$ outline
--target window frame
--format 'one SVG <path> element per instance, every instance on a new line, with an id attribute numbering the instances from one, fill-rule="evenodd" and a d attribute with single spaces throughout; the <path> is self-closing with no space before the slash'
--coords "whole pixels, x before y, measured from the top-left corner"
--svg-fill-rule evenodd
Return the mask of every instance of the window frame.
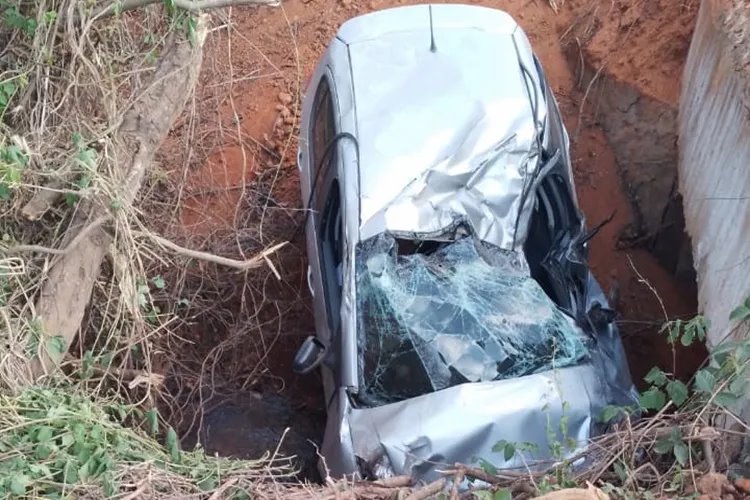
<path id="1" fill-rule="evenodd" d="M 343 199 L 337 174 L 340 158 L 337 145 L 331 145 L 327 157 L 323 157 L 339 130 L 333 86 L 327 73 L 321 77 L 313 103 L 312 114 L 313 118 L 310 132 L 311 160 L 311 174 L 313 194 L 312 206 L 322 290 L 328 325 L 332 336 L 336 335 L 341 326 L 342 285 L 337 279 L 337 268 L 339 264 L 343 267 L 345 246 L 343 227 Z M 332 236 L 339 240 L 336 248 L 332 248 L 328 241 Z M 333 223 L 334 227 L 335 233 L 331 233 L 330 227 Z"/>

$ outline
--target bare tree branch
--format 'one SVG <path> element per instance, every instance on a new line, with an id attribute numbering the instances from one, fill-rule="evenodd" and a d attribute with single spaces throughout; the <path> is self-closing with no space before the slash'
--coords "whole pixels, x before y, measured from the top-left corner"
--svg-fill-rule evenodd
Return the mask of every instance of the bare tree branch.
<path id="1" fill-rule="evenodd" d="M 249 259 L 245 260 L 237 260 L 209 253 L 182 247 L 171 241 L 156 234 L 143 232 L 137 232 L 136 235 L 146 237 L 152 240 L 159 245 L 183 256 L 241 270 L 247 270 L 259 267 L 265 261 L 267 257 L 285 246 L 288 242 L 283 242 L 272 246 L 266 249 Z"/>

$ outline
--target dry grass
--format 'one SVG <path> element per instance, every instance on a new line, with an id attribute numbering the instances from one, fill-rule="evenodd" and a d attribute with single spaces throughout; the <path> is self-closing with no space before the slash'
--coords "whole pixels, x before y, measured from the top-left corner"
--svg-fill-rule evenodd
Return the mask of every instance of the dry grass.
<path id="1" fill-rule="evenodd" d="M 164 419 L 186 433 L 198 424 L 204 407 L 238 390 L 250 390 L 265 372 L 263 360 L 277 335 L 268 337 L 269 327 L 280 329 L 279 317 L 299 304 L 282 305 L 268 296 L 274 287 L 287 286 L 275 277 L 284 262 L 269 254 L 243 271 L 219 267 L 228 263 L 207 253 L 234 258 L 235 264 L 273 245 L 286 239 L 296 225 L 296 215 L 277 210 L 284 223 L 261 239 L 248 219 L 267 212 L 264 201 L 254 205 L 250 195 L 262 196 L 258 189 L 243 191 L 242 204 L 248 211 L 235 217 L 234 228 L 200 241 L 170 230 L 177 214 L 174 195 L 184 186 L 156 166 L 150 172 L 135 207 L 118 207 L 118 188 L 113 170 L 117 160 L 112 136 L 129 106 L 145 88 L 167 38 L 191 36 L 188 15 L 166 16 L 162 5 L 152 5 L 115 17 L 91 19 L 84 3 L 72 0 L 41 1 L 4 3 L 17 10 L 17 23 L 35 22 L 39 27 L 27 30 L 0 20 L 0 84 L 13 83 L 7 106 L 0 107 L 0 189 L 5 189 L 6 199 L 0 202 L 0 334 L 4 347 L 0 361 L 0 384 L 9 404 L 32 384 L 29 363 L 39 349 L 51 350 L 40 331 L 34 308 L 49 269 L 72 242 L 66 237 L 82 199 L 108 200 L 112 209 L 110 219 L 100 221 L 114 237 L 76 341 L 63 349 L 62 371 L 44 380 L 44 385 L 60 385 L 96 401 L 114 398 L 139 411 L 161 408 Z M 203 495 L 194 478 L 173 469 L 155 468 L 148 464 L 122 464 L 117 479 L 132 498 Z M 292 468 L 263 459 L 253 463 L 238 461 L 228 466 L 235 472 L 226 476 L 232 490 L 287 475 Z M 191 332 L 212 327 L 221 333 L 220 337 L 189 338 Z M 188 113 L 189 130 L 195 131 L 196 116 Z M 217 499 L 230 486 L 216 484 Z M 150 438 L 143 438 L 155 452 L 160 446 Z M 84 495 L 101 496 L 101 491 L 86 491 Z M 196 138 L 186 134 L 184 147 Z M 179 243 L 170 245 L 158 233 Z M 0 413 L 11 408 L 0 403 Z"/>

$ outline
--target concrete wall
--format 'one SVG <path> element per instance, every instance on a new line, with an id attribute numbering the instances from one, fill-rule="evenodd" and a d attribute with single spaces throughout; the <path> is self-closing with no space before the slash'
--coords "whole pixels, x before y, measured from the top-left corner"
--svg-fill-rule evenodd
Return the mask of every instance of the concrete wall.
<path id="1" fill-rule="evenodd" d="M 699 307 L 712 322 L 709 345 L 716 345 L 725 337 L 738 334 L 729 321 L 729 313 L 750 294 L 750 3 L 746 0 L 703 0 L 684 75 L 679 115 L 679 189 L 683 197 L 686 228 L 692 239 L 694 264 L 697 272 Z"/>

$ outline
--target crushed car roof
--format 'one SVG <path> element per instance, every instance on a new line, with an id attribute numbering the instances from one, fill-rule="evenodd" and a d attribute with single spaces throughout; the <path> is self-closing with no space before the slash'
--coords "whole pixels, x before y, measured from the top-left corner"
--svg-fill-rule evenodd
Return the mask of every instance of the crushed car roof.
<path id="1" fill-rule="evenodd" d="M 453 5 L 424 5 L 400 8 L 398 16 L 376 13 L 353 20 L 343 25 L 338 36 L 348 44 L 354 88 L 357 135 L 360 153 L 360 240 L 382 233 L 434 235 L 444 232 L 460 220 L 469 224 L 480 239 L 504 248 L 512 247 L 521 194 L 539 161 L 538 132 L 546 117 L 546 108 L 528 40 L 511 16 L 499 11 L 481 8 L 466 9 Z"/>

